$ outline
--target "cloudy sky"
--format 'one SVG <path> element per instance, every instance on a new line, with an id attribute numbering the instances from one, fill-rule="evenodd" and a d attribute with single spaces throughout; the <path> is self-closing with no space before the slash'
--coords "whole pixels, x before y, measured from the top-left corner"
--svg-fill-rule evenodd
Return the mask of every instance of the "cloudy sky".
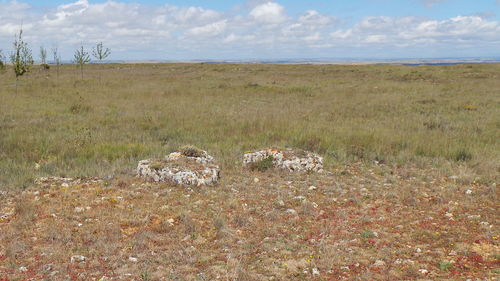
<path id="1" fill-rule="evenodd" d="M 116 0 L 110 1 L 76 0 L 71 1 L 55 0 L 40 1 L 34 0 L 0 0 L 0 48 L 6 53 L 10 52 L 14 35 L 22 25 L 26 40 L 37 54 L 40 45 L 50 48 L 57 45 L 61 51 L 64 60 L 70 60 L 75 49 L 82 43 L 88 50 L 96 43 L 101 41 L 113 50 L 110 59 L 140 60 L 149 59 L 176 60 L 203 59 L 262 59 L 303 58 L 358 59 L 377 58 L 382 59 L 397 58 L 500 57 L 500 0 L 274 0 L 146 0 Z"/>

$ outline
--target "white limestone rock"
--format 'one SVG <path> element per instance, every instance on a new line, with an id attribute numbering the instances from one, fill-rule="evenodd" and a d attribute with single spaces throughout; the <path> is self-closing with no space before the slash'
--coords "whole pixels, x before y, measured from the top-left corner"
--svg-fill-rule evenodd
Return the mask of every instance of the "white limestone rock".
<path id="1" fill-rule="evenodd" d="M 41 186 L 44 187 L 50 187 L 59 186 L 67 188 L 85 183 L 86 184 L 96 183 L 100 183 L 104 180 L 97 178 L 70 178 L 54 176 L 49 176 L 51 177 L 40 177 L 36 179 L 35 180 L 35 185 Z"/>
<path id="2" fill-rule="evenodd" d="M 252 164 L 263 160 L 269 157 L 272 157 L 273 167 L 279 168 L 287 170 L 291 172 L 299 172 L 303 171 L 310 172 L 316 172 L 321 173 L 323 170 L 323 157 L 311 152 L 288 149 L 282 150 L 273 148 L 254 152 L 245 153 L 243 157 L 243 165 L 248 166 Z"/>
<path id="3" fill-rule="evenodd" d="M 71 263 L 80 263 L 85 262 L 87 258 L 85 256 L 81 255 L 74 255 L 73 257 L 72 255 L 70 259 Z"/>
<path id="4" fill-rule="evenodd" d="M 181 152 L 172 152 L 163 159 L 152 159 L 140 161 L 137 168 L 137 175 L 156 182 L 172 182 L 181 185 L 192 186 L 213 185 L 217 183 L 220 177 L 220 167 L 214 163 L 214 158 L 205 151 L 200 150 L 198 155 L 194 156 L 188 156 Z"/>

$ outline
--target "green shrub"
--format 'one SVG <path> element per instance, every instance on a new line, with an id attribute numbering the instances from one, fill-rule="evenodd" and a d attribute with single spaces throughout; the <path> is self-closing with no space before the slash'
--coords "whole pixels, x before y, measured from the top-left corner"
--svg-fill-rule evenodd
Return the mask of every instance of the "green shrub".
<path id="1" fill-rule="evenodd" d="M 273 160 L 272 156 L 269 156 L 259 161 L 251 163 L 249 167 L 250 167 L 251 170 L 257 170 L 261 172 L 263 172 L 273 167 Z"/>

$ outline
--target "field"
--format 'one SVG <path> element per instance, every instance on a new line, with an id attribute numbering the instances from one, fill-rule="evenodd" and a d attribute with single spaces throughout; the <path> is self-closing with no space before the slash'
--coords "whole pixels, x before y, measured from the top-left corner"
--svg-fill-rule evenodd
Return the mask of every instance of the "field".
<path id="1" fill-rule="evenodd" d="M 0 280 L 385 280 L 464 280 L 470 277 L 496 281 L 500 272 L 498 190 L 497 183 L 500 172 L 500 64 L 437 66 L 357 65 L 353 66 L 313 65 L 153 64 L 132 65 L 90 65 L 85 68 L 83 80 L 75 66 L 62 66 L 58 76 L 54 67 L 47 71 L 37 69 L 20 79 L 17 95 L 12 71 L 0 72 L 0 269 Z M 222 179 L 217 187 L 191 189 L 167 184 L 146 183 L 133 176 L 138 160 L 164 155 L 185 144 L 195 145 L 206 150 L 218 160 L 222 169 Z M 325 157 L 325 172 L 321 174 L 293 174 L 277 171 L 254 172 L 241 168 L 241 155 L 246 151 L 273 146 L 298 148 L 313 151 Z M 39 178 L 48 176 L 72 177 L 65 181 L 57 179 L 40 182 Z"/>

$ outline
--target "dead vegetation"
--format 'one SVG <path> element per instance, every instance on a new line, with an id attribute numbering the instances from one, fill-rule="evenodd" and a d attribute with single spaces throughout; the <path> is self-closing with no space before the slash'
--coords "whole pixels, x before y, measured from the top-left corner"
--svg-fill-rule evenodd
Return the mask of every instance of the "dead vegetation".
<path id="1" fill-rule="evenodd" d="M 228 174 L 217 187 L 193 189 L 165 184 L 144 183 L 137 179 L 120 178 L 108 183 L 104 181 L 76 181 L 67 185 L 59 184 L 38 186 L 20 193 L 11 192 L 1 197 L 0 246 L 0 275 L 6 280 L 94 280 L 416 280 L 420 279 L 459 280 L 471 279 L 496 280 L 499 264 L 498 191 L 496 187 L 462 180 L 462 175 L 448 177 L 435 169 L 354 163 L 320 174 L 293 174 L 282 172 L 254 172 L 246 170 Z"/>

